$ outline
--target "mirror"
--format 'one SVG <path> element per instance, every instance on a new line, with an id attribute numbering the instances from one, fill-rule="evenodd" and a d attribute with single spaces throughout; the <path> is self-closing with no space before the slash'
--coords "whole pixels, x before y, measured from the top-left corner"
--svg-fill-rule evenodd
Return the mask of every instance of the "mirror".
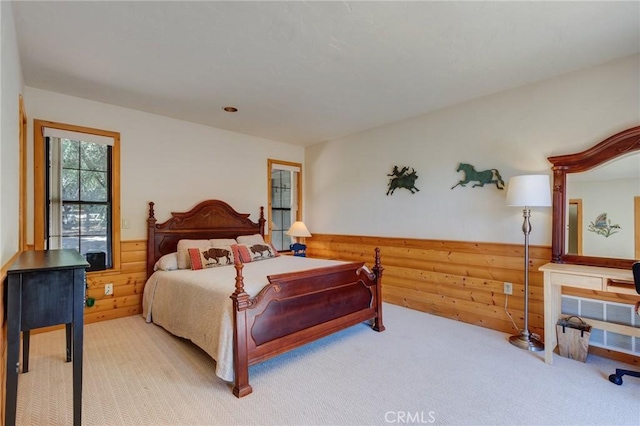
<path id="1" fill-rule="evenodd" d="M 623 268 L 630 268 L 635 259 L 640 259 L 640 126 L 617 133 L 589 149 L 580 153 L 549 157 L 554 175 L 553 202 L 552 262 L 563 263 Z"/>
<path id="2" fill-rule="evenodd" d="M 636 210 L 634 206 L 636 198 L 640 199 L 640 150 L 619 157 L 588 171 L 567 174 L 566 191 L 568 202 L 568 220 L 566 234 L 566 254 L 629 259 L 637 259 L 638 248 L 635 243 L 640 241 L 640 231 L 635 225 Z"/>

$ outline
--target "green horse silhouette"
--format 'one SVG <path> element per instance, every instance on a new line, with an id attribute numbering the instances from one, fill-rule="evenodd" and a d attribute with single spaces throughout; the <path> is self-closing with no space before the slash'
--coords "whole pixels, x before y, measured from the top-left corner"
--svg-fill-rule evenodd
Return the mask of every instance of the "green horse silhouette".
<path id="1" fill-rule="evenodd" d="M 458 172 L 463 171 L 465 174 L 465 178 L 452 187 L 452 189 L 459 185 L 465 187 L 467 183 L 475 181 L 476 183 L 471 187 L 483 186 L 486 184 L 494 183 L 498 189 L 503 190 L 505 184 L 498 170 L 496 169 L 492 169 L 479 172 L 475 170 L 474 166 L 464 163 L 460 163 L 456 171 Z"/>

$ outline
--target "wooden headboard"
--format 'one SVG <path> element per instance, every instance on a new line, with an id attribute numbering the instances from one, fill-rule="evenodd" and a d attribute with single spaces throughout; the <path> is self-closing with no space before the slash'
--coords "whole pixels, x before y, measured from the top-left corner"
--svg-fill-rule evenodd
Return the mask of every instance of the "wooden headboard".
<path id="1" fill-rule="evenodd" d="M 154 214 L 154 202 L 149 202 L 147 253 L 147 278 L 152 274 L 154 265 L 161 256 L 177 251 L 177 242 L 182 239 L 200 239 L 233 238 L 243 235 L 261 234 L 264 238 L 264 208 L 260 206 L 260 216 L 257 224 L 249 219 L 250 214 L 239 213 L 226 203 L 219 200 L 207 200 L 198 204 L 189 211 L 185 212 L 172 212 L 170 219 L 163 223 L 158 224 Z"/>

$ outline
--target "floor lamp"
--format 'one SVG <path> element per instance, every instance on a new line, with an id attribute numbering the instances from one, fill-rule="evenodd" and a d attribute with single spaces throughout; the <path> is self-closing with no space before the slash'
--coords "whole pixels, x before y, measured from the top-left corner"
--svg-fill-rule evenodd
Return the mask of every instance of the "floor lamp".
<path id="1" fill-rule="evenodd" d="M 528 325 L 529 285 L 529 236 L 531 232 L 530 215 L 531 212 L 530 207 L 551 207 L 550 182 L 548 175 L 524 175 L 512 177 L 509 181 L 507 191 L 506 204 L 509 206 L 518 206 L 523 207 L 523 214 L 524 220 L 522 228 L 525 237 L 524 268 L 524 327 L 518 335 L 511 336 L 509 339 L 510 343 L 517 347 L 531 351 L 540 351 L 544 350 L 544 344 L 532 335 L 529 330 Z"/>

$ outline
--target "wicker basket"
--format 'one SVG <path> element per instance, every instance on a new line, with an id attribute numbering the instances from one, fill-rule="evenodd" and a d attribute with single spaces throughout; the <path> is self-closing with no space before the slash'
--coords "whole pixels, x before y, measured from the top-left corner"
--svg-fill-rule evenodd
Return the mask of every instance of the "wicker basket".
<path id="1" fill-rule="evenodd" d="M 561 356 L 577 360 L 582 362 L 586 362 L 588 352 L 589 342 L 592 327 L 579 317 L 575 316 L 569 316 L 559 319 L 556 326 L 559 352 Z"/>

